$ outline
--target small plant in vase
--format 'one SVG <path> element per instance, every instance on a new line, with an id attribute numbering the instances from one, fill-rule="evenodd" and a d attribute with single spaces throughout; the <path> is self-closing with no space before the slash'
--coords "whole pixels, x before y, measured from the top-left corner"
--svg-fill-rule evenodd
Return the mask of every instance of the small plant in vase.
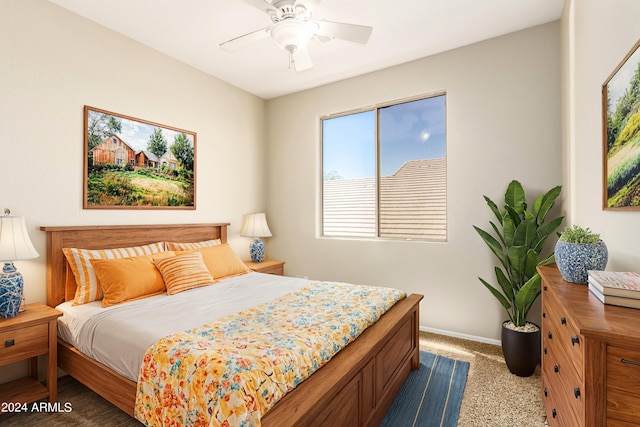
<path id="1" fill-rule="evenodd" d="M 555 247 L 556 263 L 562 276 L 565 281 L 582 284 L 588 283 L 588 270 L 605 270 L 608 260 L 608 251 L 604 242 L 600 239 L 600 235 L 591 231 L 589 228 L 585 228 L 575 225 L 572 227 L 567 227 L 563 230 Z"/>

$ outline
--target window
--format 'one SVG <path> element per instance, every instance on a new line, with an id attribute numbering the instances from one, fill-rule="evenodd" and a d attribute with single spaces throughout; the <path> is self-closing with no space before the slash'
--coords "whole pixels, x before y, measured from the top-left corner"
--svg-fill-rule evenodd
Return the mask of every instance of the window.
<path id="1" fill-rule="evenodd" d="M 322 144 L 322 196 L 321 223 L 323 236 L 446 241 L 446 133 L 445 94 L 384 105 L 361 111 L 321 118 Z"/>

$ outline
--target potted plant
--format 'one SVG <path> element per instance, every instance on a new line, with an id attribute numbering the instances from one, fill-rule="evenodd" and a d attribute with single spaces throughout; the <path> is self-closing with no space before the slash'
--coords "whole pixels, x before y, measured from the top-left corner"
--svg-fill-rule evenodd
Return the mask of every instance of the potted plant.
<path id="1" fill-rule="evenodd" d="M 584 284 L 588 283 L 588 270 L 605 270 L 608 259 L 608 251 L 604 242 L 600 239 L 600 235 L 591 231 L 589 228 L 585 228 L 575 225 L 572 227 L 567 227 L 563 230 L 555 247 L 556 263 L 561 274 L 564 280 L 575 283 Z"/>
<path id="2" fill-rule="evenodd" d="M 540 358 L 540 329 L 538 325 L 527 321 L 527 315 L 540 293 L 540 285 L 541 279 L 535 267 L 553 262 L 554 253 L 542 258 L 541 253 L 547 238 L 555 232 L 562 222 L 563 216 L 546 221 L 546 217 L 561 192 L 561 186 L 557 186 L 536 198 L 531 211 L 527 210 L 527 204 L 524 190 L 520 182 L 514 180 L 509 183 L 504 198 L 504 209 L 500 210 L 489 197 L 484 196 L 485 201 L 497 219 L 497 223 L 489 221 L 495 235 L 476 226 L 474 228 L 499 261 L 500 265 L 494 267 L 496 286 L 479 276 L 480 281 L 498 300 L 507 312 L 509 319 L 503 322 L 502 331 L 502 346 L 504 357 L 510 372 L 519 376 L 529 376 L 533 374 Z"/>

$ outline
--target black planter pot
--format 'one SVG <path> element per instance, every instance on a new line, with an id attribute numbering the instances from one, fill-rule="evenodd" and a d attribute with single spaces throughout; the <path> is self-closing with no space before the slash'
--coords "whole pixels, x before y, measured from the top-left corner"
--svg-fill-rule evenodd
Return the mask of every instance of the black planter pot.
<path id="1" fill-rule="evenodd" d="M 539 326 L 536 332 L 519 332 L 506 327 L 505 325 L 509 321 L 505 321 L 502 326 L 502 331 L 501 335 L 503 352 L 507 366 L 510 372 L 521 377 L 528 377 L 533 374 L 540 359 L 541 339 L 541 332 Z"/>

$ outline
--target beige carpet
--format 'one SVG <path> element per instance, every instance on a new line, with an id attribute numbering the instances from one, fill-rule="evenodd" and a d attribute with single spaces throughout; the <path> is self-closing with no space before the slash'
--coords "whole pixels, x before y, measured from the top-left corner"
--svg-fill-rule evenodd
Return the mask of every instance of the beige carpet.
<path id="1" fill-rule="evenodd" d="M 471 362 L 460 413 L 459 426 L 488 427 L 544 427 L 544 411 L 541 399 L 541 387 L 539 370 L 530 378 L 520 378 L 509 373 L 504 361 L 500 347 L 481 343 L 421 332 L 421 349 L 446 356 Z M 72 426 L 87 427 L 139 427 L 141 424 L 107 402 L 85 387 L 69 377 L 64 377 L 59 380 L 59 402 L 70 405 L 70 412 L 49 414 L 36 412 L 7 414 L 0 415 L 0 425 L 27 427 L 33 426 L 62 427 Z"/>
<path id="2" fill-rule="evenodd" d="M 501 347 L 487 344 L 423 332 L 419 335 L 421 349 L 453 358 L 470 362 L 470 367 L 461 407 L 458 426 L 465 427 L 540 427 L 546 425 L 541 393 L 540 367 L 537 368 L 533 376 L 526 378 L 515 376 L 508 371 L 502 353 Z"/>

